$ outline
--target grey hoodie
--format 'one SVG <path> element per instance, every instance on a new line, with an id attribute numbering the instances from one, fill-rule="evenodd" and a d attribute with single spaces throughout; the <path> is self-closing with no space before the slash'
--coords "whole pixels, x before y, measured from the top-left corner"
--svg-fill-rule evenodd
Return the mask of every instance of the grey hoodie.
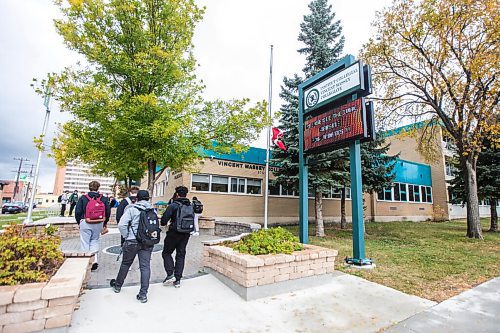
<path id="1" fill-rule="evenodd" d="M 142 200 L 132 205 L 128 205 L 119 221 L 118 228 L 122 236 L 126 240 L 136 240 L 137 229 L 139 224 L 140 210 L 135 206 L 138 206 L 144 209 L 147 209 L 152 207 L 149 201 Z M 131 230 L 129 232 L 129 222 L 131 226 Z"/>

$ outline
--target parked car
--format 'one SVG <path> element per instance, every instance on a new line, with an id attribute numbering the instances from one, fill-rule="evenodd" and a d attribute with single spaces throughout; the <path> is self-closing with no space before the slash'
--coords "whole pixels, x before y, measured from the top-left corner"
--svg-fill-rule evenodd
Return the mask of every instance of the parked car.
<path id="1" fill-rule="evenodd" d="M 2 207 L 2 214 L 9 213 L 16 213 L 27 212 L 29 207 L 22 202 L 12 202 L 10 203 L 4 203 Z"/>

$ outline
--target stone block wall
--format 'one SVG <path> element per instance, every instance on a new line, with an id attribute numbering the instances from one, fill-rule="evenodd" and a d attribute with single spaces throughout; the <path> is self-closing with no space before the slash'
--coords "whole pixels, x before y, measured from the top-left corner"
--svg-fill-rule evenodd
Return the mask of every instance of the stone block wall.
<path id="1" fill-rule="evenodd" d="M 36 222 L 32 224 L 24 224 L 24 228 L 29 229 L 35 229 L 35 233 L 38 235 L 45 235 L 45 229 L 48 224 L 57 228 L 55 235 L 62 239 L 66 238 L 79 237 L 80 235 L 79 231 L 79 227 L 75 220 L 70 221 L 65 221 L 49 223 L 40 222 Z"/>
<path id="2" fill-rule="evenodd" d="M 32 332 L 69 326 L 71 318 L 77 304 L 78 298 L 89 269 L 90 256 L 79 258 L 68 258 L 48 282 L 9 286 L 0 286 L 0 333 L 17 333 Z"/>
<path id="3" fill-rule="evenodd" d="M 260 225 L 255 223 L 241 222 L 233 222 L 219 221 L 215 221 L 215 235 L 232 236 L 239 235 L 245 233 L 250 233 L 261 229 Z"/>
<path id="4" fill-rule="evenodd" d="M 204 266 L 214 270 L 246 288 L 264 285 L 307 277 L 333 273 L 335 260 L 339 251 L 311 245 L 304 245 L 304 250 L 294 252 L 291 254 L 261 255 L 257 256 L 239 253 L 228 247 L 218 245 L 212 246 L 205 245 L 204 250 Z"/>

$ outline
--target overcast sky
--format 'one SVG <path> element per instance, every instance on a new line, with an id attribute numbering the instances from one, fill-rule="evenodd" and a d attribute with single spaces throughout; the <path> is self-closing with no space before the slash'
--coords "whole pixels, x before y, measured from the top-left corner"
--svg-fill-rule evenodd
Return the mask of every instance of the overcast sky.
<path id="1" fill-rule="evenodd" d="M 199 0 L 198 4 L 206 6 L 205 18 L 197 27 L 194 39 L 195 55 L 199 65 L 199 77 L 206 83 L 205 99 L 227 99 L 248 97 L 254 102 L 268 98 L 270 44 L 274 45 L 273 88 L 273 112 L 279 109 L 281 102 L 278 96 L 282 77 L 301 72 L 305 59 L 296 52 L 302 46 L 297 40 L 299 26 L 308 10 L 308 0 Z M 81 57 L 66 49 L 54 28 L 53 19 L 60 15 L 51 0 L 0 0 L 0 123 L 2 134 L 0 141 L 0 179 L 14 179 L 18 164 L 13 157 L 24 157 L 30 159 L 30 163 L 36 163 L 37 152 L 33 144 L 33 138 L 41 133 L 45 112 L 42 98 L 36 94 L 30 86 L 32 78 L 44 78 L 47 72 L 59 72 L 63 67 L 75 64 Z M 371 35 L 370 24 L 375 17 L 375 12 L 390 4 L 390 0 L 330 0 L 337 17 L 341 21 L 346 39 L 344 52 L 357 55 L 362 45 Z M 55 162 L 43 155 L 39 182 L 44 192 L 52 192 L 55 175 Z M 69 116 L 58 111 L 57 106 L 53 104 L 46 143 L 50 143 L 57 129 L 57 124 L 69 120 Z M 265 148 L 265 134 L 253 145 Z"/>

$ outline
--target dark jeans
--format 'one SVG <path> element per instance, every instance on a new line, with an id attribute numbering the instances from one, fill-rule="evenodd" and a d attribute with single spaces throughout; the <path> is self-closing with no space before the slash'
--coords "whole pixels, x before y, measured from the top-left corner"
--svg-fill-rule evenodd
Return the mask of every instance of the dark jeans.
<path id="1" fill-rule="evenodd" d="M 116 286 L 120 287 L 122 286 L 136 255 L 138 254 L 141 279 L 141 286 L 140 290 L 139 295 L 146 297 L 149 286 L 151 269 L 150 271 L 150 263 L 153 246 L 145 246 L 136 242 L 137 241 L 126 240 L 122 247 L 123 255 L 121 264 L 116 280 Z"/>
<path id="2" fill-rule="evenodd" d="M 184 267 L 186 251 L 186 247 L 188 243 L 190 235 L 189 233 L 180 233 L 174 230 L 169 230 L 165 238 L 164 242 L 164 246 L 162 254 L 163 259 L 164 263 L 164 267 L 167 275 L 171 275 L 174 273 L 176 280 L 181 280 Z M 173 262 L 172 254 L 174 250 L 176 251 L 175 262 L 175 267 Z"/>
<path id="3" fill-rule="evenodd" d="M 60 215 L 63 216 L 65 215 L 66 208 L 66 204 L 61 204 L 61 210 Z"/>
<path id="4" fill-rule="evenodd" d="M 73 211 L 76 205 L 76 202 L 74 202 L 70 204 L 69 216 L 72 216 Z"/>

